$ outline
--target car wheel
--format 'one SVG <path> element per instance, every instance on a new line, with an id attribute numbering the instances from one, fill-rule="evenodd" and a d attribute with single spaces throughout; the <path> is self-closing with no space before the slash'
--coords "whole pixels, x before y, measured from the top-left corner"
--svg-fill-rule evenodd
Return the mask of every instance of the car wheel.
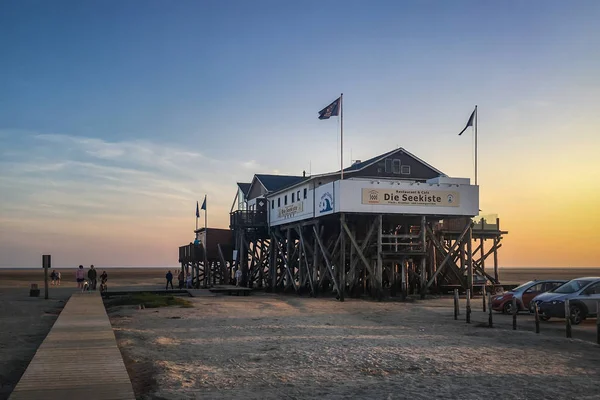
<path id="1" fill-rule="evenodd" d="M 580 306 L 575 305 L 570 307 L 570 315 L 571 323 L 575 325 L 579 324 L 583 321 L 583 317 L 584 313 Z"/>
<path id="2" fill-rule="evenodd" d="M 507 301 L 503 307 L 503 313 L 506 314 L 512 314 L 512 301 Z"/>
<path id="3" fill-rule="evenodd" d="M 550 317 L 544 316 L 539 316 L 539 319 L 542 321 L 546 321 L 550 320 Z"/>

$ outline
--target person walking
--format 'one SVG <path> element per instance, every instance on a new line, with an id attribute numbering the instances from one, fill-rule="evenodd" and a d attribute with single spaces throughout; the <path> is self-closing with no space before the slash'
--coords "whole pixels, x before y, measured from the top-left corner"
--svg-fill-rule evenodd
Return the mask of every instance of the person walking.
<path id="1" fill-rule="evenodd" d="M 51 285 L 54 286 L 56 281 L 56 273 L 53 269 L 50 275 L 51 281 Z"/>
<path id="2" fill-rule="evenodd" d="M 181 290 L 184 286 L 184 280 L 185 278 L 183 270 L 181 270 L 178 275 L 179 290 L 180 288 Z"/>
<path id="3" fill-rule="evenodd" d="M 171 285 L 171 289 L 173 289 L 173 285 L 172 281 L 173 279 L 173 275 L 170 270 L 169 270 L 166 275 L 166 290 L 168 290 L 169 284 Z"/>
<path id="4" fill-rule="evenodd" d="M 241 268 L 238 268 L 236 272 L 235 273 L 236 286 L 240 286 L 241 284 L 242 277 L 242 273 Z"/>
<path id="5" fill-rule="evenodd" d="M 76 271 L 76 278 L 77 284 L 78 289 L 83 289 L 83 284 L 85 276 L 84 270 L 82 265 L 80 265 Z"/>
<path id="6" fill-rule="evenodd" d="M 61 282 L 61 273 L 60 271 L 56 271 L 56 277 L 57 285 L 60 286 Z"/>
<path id="7" fill-rule="evenodd" d="M 106 271 L 102 271 L 104 272 L 100 275 L 101 285 L 100 287 L 101 291 L 101 292 L 105 292 L 107 289 L 107 284 L 106 286 L 107 280 L 107 275 Z"/>
<path id="8" fill-rule="evenodd" d="M 190 274 L 188 274 L 186 280 L 186 288 L 191 289 L 193 287 L 192 284 L 192 275 Z"/>
<path id="9" fill-rule="evenodd" d="M 87 275 L 90 282 L 90 289 L 92 290 L 96 290 L 97 276 L 97 272 L 94 268 L 94 265 L 91 265 Z"/>

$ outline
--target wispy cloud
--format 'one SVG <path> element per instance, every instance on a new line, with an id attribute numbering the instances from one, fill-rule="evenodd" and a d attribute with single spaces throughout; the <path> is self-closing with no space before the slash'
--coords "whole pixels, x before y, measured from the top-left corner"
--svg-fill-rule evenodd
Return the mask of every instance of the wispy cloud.
<path id="1" fill-rule="evenodd" d="M 4 151 L 0 151 L 0 169 L 4 172 L 0 177 L 0 212 L 5 217 L 42 220 L 59 218 L 72 219 L 82 218 L 86 220 L 105 219 L 109 216 L 168 217 L 177 218 L 188 212 L 197 200 L 207 193 L 211 201 L 211 218 L 216 225 L 227 225 L 228 208 L 235 191 L 235 182 L 248 179 L 260 166 L 253 160 L 241 163 L 233 160 L 211 158 L 199 152 L 149 141 L 109 141 L 97 138 L 80 137 L 61 134 L 28 134 L 20 136 L 20 146 L 8 143 L 6 138 L 13 135 L 0 135 L 0 143 L 5 142 Z"/>

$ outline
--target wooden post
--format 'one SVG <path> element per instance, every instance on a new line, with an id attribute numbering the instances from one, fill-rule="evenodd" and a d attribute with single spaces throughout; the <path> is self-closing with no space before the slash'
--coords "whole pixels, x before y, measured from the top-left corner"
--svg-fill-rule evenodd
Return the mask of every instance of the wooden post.
<path id="1" fill-rule="evenodd" d="M 291 285 L 295 285 L 295 277 L 293 273 L 294 269 L 294 265 L 292 257 L 292 240 L 291 235 L 292 233 L 291 228 L 288 228 L 286 232 L 286 246 L 285 257 L 287 261 L 287 266 L 289 273 L 286 277 L 290 278 L 290 283 L 283 286 L 287 289 Z"/>
<path id="2" fill-rule="evenodd" d="M 486 312 L 486 286 L 484 285 L 482 289 L 482 308 L 483 312 Z"/>
<path id="3" fill-rule="evenodd" d="M 43 255 L 43 264 L 44 272 L 45 292 L 45 299 L 48 299 L 49 294 L 48 281 L 48 269 L 51 268 L 51 255 Z"/>
<path id="4" fill-rule="evenodd" d="M 402 260 L 401 269 L 401 284 L 402 300 L 406 300 L 407 296 L 407 271 L 406 260 Z"/>
<path id="5" fill-rule="evenodd" d="M 420 297 L 422 300 L 425 299 L 427 280 L 426 268 L 427 266 L 427 258 L 426 253 L 427 249 L 426 242 L 426 217 L 422 215 L 421 220 L 421 228 L 420 232 L 421 240 L 421 251 L 424 253 L 421 258 L 420 283 Z"/>
<path id="6" fill-rule="evenodd" d="M 538 334 L 540 333 L 540 322 L 539 315 L 538 304 L 536 303 L 534 303 L 534 309 L 535 327 L 535 333 Z"/>
<path id="7" fill-rule="evenodd" d="M 339 293 L 340 301 L 344 303 L 344 295 L 346 284 L 346 271 L 345 273 L 346 256 L 345 233 L 343 227 L 345 223 L 345 214 L 341 212 L 340 219 L 340 236 L 341 234 L 340 247 L 341 247 L 339 269 L 338 267 L 339 273 Z"/>
<path id="8" fill-rule="evenodd" d="M 513 297 L 512 300 L 512 308 L 513 326 L 513 330 L 517 330 L 517 302 L 516 297 Z"/>
<path id="9" fill-rule="evenodd" d="M 466 289 L 466 321 L 467 323 L 471 323 L 471 301 L 470 303 L 471 297 L 471 291 L 470 289 Z"/>
<path id="10" fill-rule="evenodd" d="M 454 289 L 454 320 L 456 320 L 458 319 L 459 311 L 459 293 L 458 289 Z"/>
<path id="11" fill-rule="evenodd" d="M 375 280 L 376 282 L 376 298 L 381 301 L 383 297 L 382 289 L 383 289 L 382 279 L 383 275 L 383 271 L 382 248 L 382 234 L 383 225 L 382 216 L 380 213 L 378 216 L 378 226 L 377 249 L 377 263 Z"/>
<path id="12" fill-rule="evenodd" d="M 488 324 L 490 328 L 493 328 L 493 319 L 491 303 L 491 291 L 488 291 L 487 295 L 488 297 L 488 309 L 489 315 L 488 320 Z"/>
<path id="13" fill-rule="evenodd" d="M 597 309 L 596 318 L 597 336 L 597 344 L 600 345 L 600 300 L 598 301 L 597 302 Z"/>
<path id="14" fill-rule="evenodd" d="M 570 314 L 570 304 L 569 299 L 565 299 L 565 311 L 566 331 L 566 337 L 568 338 L 572 338 L 572 330 Z"/>
<path id="15" fill-rule="evenodd" d="M 472 232 L 472 224 L 468 231 L 467 238 L 467 287 L 470 292 L 470 296 L 473 296 L 473 264 L 472 243 L 473 239 Z"/>
<path id="16" fill-rule="evenodd" d="M 493 247 L 494 259 L 494 271 L 495 283 L 497 284 L 499 283 L 498 264 L 498 258 L 497 251 L 498 239 L 496 236 L 493 240 L 493 244 L 494 248 Z"/>

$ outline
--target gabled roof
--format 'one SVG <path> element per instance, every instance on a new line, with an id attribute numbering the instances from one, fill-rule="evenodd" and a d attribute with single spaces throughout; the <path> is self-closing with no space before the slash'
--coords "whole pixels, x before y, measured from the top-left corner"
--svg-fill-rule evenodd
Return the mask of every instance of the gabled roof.
<path id="1" fill-rule="evenodd" d="M 269 192 L 273 192 L 298 183 L 308 178 L 301 176 L 279 175 L 256 174 L 255 176 L 265 188 Z"/>
<path id="2" fill-rule="evenodd" d="M 442 176 L 447 176 L 445 174 L 424 161 L 401 147 L 388 152 L 369 159 L 360 163 L 356 163 L 349 167 L 344 169 L 344 173 L 347 173 L 359 171 L 384 159 L 393 154 L 400 151 L 419 162 L 430 168 L 434 171 Z M 339 170 L 335 173 L 339 174 Z M 325 175 L 331 175 L 330 173 Z"/>
<path id="3" fill-rule="evenodd" d="M 238 182 L 237 184 L 240 190 L 243 192 L 244 196 L 247 196 L 250 188 L 251 187 L 251 183 L 242 183 Z"/>

